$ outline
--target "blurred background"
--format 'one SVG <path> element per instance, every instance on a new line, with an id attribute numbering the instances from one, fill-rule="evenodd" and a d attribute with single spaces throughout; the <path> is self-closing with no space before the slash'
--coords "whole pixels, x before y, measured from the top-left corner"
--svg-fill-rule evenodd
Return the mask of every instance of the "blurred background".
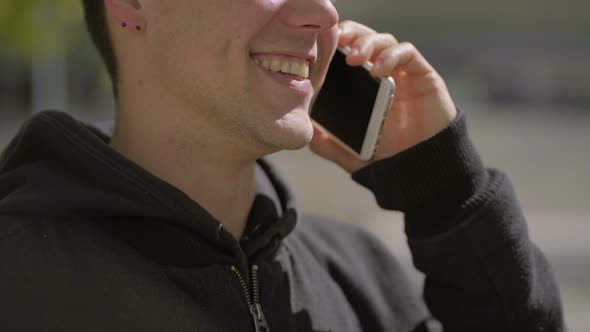
<path id="1" fill-rule="evenodd" d="M 532 238 L 548 256 L 560 284 L 568 325 L 573 332 L 590 331 L 590 204 L 590 48 L 590 2 L 583 0 L 510 0 L 481 1 L 463 0 L 338 0 L 337 5 L 342 19 L 351 19 L 393 34 L 400 40 L 414 43 L 445 79 L 457 105 L 466 112 L 471 134 L 487 165 L 504 170 L 511 178 L 528 221 Z M 0 0 L 0 150 L 4 147 L 23 121 L 34 112 L 49 109 L 66 111 L 87 122 L 112 121 L 114 108 L 108 76 L 86 33 L 79 0 Z M 359 224 L 378 235 L 400 258 L 415 277 L 416 287 L 420 287 L 421 275 L 413 269 L 402 229 L 403 215 L 379 210 L 371 194 L 351 181 L 348 174 L 306 150 L 278 153 L 270 157 L 282 168 L 299 195 L 300 204 L 305 211 Z"/>

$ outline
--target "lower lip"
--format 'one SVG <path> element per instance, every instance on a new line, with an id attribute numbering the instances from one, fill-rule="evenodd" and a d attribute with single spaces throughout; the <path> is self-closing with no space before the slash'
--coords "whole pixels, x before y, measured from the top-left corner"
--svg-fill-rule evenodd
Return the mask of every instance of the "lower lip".
<path id="1" fill-rule="evenodd" d="M 281 85 L 286 87 L 290 89 L 294 93 L 306 96 L 312 93 L 313 89 L 312 85 L 309 79 L 299 80 L 296 79 L 291 76 L 278 72 L 273 72 L 265 69 L 259 65 L 255 63 L 256 67 L 266 75 Z"/>

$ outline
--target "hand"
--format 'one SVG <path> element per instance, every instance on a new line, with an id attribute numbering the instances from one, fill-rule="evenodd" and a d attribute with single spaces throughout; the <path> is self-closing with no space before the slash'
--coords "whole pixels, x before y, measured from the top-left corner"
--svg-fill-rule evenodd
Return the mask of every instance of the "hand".
<path id="1" fill-rule="evenodd" d="M 321 156 L 336 163 L 351 173 L 375 161 L 395 155 L 429 138 L 446 127 L 457 115 L 456 109 L 443 79 L 412 44 L 405 42 L 399 43 L 393 35 L 385 33 L 378 33 L 366 26 L 352 21 L 346 21 L 339 24 L 341 30 L 339 38 L 339 47 L 349 46 L 351 51 L 346 60 L 349 65 L 358 66 L 368 61 L 374 64 L 370 74 L 375 77 L 392 76 L 396 84 L 396 92 L 382 131 L 379 147 L 373 159 L 368 161 L 360 160 L 347 150 L 336 144 L 330 137 L 314 124 L 314 136 L 310 144 L 312 151 Z M 358 52 L 354 53 L 355 48 Z"/>

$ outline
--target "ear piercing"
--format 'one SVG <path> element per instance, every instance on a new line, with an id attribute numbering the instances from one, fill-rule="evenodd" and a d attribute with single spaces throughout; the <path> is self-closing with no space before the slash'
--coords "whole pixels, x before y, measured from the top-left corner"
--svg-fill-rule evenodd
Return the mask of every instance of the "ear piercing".
<path id="1" fill-rule="evenodd" d="M 140 25 L 136 25 L 136 30 L 140 31 L 142 29 Z M 122 27 L 126 27 L 127 25 L 128 24 L 124 22 L 120 25 L 122 25 Z"/>

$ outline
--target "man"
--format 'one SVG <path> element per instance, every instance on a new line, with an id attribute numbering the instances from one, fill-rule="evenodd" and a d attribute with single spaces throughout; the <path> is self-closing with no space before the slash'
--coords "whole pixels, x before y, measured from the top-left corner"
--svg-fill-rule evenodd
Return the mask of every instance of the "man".
<path id="1" fill-rule="evenodd" d="M 564 327 L 558 290 L 545 258 L 528 238 L 526 226 L 507 177 L 499 171 L 484 168 L 468 137 L 463 113 L 457 111 L 442 79 L 414 46 L 354 22 L 338 22 L 338 13 L 330 0 L 84 0 L 88 28 L 108 67 L 117 100 L 117 125 L 113 137 L 58 112 L 43 112 L 27 122 L 3 154 L 0 164 L 0 299 L 3 331 L 442 331 L 562 331 Z M 376 238 L 355 226 L 304 216 L 295 207 L 293 196 L 275 169 L 261 158 L 276 151 L 302 148 L 310 143 L 314 152 L 351 172 L 353 179 L 371 190 L 382 208 L 404 212 L 408 239 L 416 266 L 427 275 L 423 297 L 413 293 L 401 268 Z M 373 61 L 373 76 L 392 75 L 398 86 L 376 158 L 362 162 L 335 145 L 325 133 L 313 128 L 308 113 L 337 45 L 353 48 L 347 60 L 351 66 Z M 295 72 L 281 84 L 257 63 L 266 59 L 309 66 L 309 73 Z M 293 88 L 297 83 L 310 85 L 309 94 Z"/>

